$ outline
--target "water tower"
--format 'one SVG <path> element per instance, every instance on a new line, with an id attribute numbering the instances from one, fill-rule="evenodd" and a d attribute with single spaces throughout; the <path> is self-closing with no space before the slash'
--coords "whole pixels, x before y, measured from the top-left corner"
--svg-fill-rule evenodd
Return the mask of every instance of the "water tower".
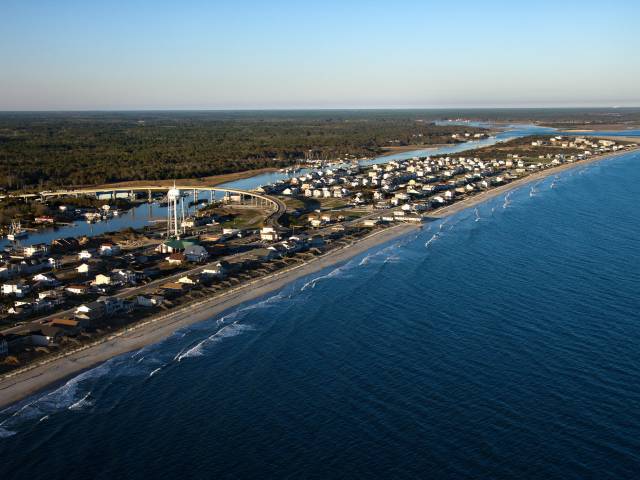
<path id="1" fill-rule="evenodd" d="M 178 221 L 178 200 L 181 199 L 181 194 L 180 190 L 176 188 L 174 182 L 174 187 L 169 190 L 167 194 L 168 206 L 167 238 L 172 237 L 179 238 L 180 233 L 179 229 L 179 225 L 182 223 Z"/>

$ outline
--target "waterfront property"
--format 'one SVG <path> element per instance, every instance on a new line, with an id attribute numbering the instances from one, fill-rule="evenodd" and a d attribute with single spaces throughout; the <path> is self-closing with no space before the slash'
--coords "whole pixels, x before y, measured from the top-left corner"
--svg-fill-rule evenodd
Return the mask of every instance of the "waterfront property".
<path id="1" fill-rule="evenodd" d="M 433 210 L 452 204 L 556 166 L 631 148 L 630 143 L 602 142 L 586 137 L 568 141 L 557 137 L 532 140 L 529 146 L 538 152 L 548 148 L 551 153 L 532 157 L 513 152 L 487 159 L 483 151 L 473 156 L 416 157 L 363 167 L 354 165 L 325 168 L 263 186 L 258 195 L 272 199 L 271 204 L 277 207 L 277 215 L 267 212 L 260 227 L 238 227 L 238 215 L 253 215 L 252 204 L 242 205 L 243 197 L 230 195 L 222 204 L 212 204 L 195 216 L 178 237 L 162 235 L 162 227 L 152 233 L 73 239 L 63 238 L 51 244 L 11 250 L 1 271 L 5 279 L 1 289 L 6 301 L 3 334 L 12 336 L 10 361 L 0 365 L 5 370 L 10 371 L 56 350 L 65 351 L 76 346 L 69 338 L 82 344 L 159 312 L 173 309 L 203 296 L 221 294 L 254 279 L 298 264 L 325 252 L 347 244 L 363 236 L 398 223 L 419 223 Z M 42 338 L 46 339 L 48 351 L 33 348 Z M 36 341 L 16 341 L 21 335 L 41 339 Z M 50 323 L 60 319 L 79 322 L 75 324 Z M 42 328 L 49 329 L 38 337 L 35 332 Z"/>

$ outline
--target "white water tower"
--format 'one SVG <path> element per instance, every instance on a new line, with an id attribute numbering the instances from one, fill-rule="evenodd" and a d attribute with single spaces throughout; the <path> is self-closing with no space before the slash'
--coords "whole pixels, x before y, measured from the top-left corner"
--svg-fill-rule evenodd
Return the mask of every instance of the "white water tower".
<path id="1" fill-rule="evenodd" d="M 178 200 L 181 199 L 181 194 L 180 190 L 176 188 L 174 182 L 174 187 L 169 190 L 167 194 L 168 206 L 168 210 L 167 237 L 172 237 L 179 238 L 180 233 L 179 229 L 179 225 L 182 223 L 178 221 Z"/>

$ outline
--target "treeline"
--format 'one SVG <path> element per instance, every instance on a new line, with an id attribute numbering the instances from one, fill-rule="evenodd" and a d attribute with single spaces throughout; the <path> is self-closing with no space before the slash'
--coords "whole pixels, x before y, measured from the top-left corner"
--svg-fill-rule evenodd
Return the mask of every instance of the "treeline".
<path id="1" fill-rule="evenodd" d="M 152 180 L 208 176 L 264 167 L 281 167 L 293 164 L 307 157 L 331 159 L 347 155 L 366 156 L 378 154 L 385 145 L 452 143 L 451 133 L 477 130 L 470 127 L 437 126 L 421 116 L 420 112 L 382 112 L 378 111 L 334 112 L 150 112 L 94 113 L 0 113 L 0 188 L 11 190 L 55 188 L 132 180 Z"/>

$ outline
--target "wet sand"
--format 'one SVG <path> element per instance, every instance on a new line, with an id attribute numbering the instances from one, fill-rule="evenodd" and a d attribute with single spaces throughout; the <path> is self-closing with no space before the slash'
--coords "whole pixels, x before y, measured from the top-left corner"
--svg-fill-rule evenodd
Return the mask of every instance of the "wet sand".
<path id="1" fill-rule="evenodd" d="M 292 281 L 345 261 L 376 246 L 415 231 L 420 227 L 414 225 L 402 224 L 375 232 L 344 247 L 330 251 L 305 263 L 244 284 L 224 294 L 196 302 L 138 323 L 130 328 L 98 341 L 93 345 L 58 358 L 53 358 L 22 371 L 11 374 L 0 380 L 0 407 L 4 407 L 118 355 L 155 343 L 169 336 L 179 328 L 211 318 L 240 304 L 254 300 L 280 289 Z M 429 218 L 441 218 L 446 217 L 522 186 L 576 167 L 627 154 L 638 149 L 634 149 L 593 158 L 574 163 L 566 164 L 536 173 L 502 186 L 489 190 L 431 212 Z"/>

